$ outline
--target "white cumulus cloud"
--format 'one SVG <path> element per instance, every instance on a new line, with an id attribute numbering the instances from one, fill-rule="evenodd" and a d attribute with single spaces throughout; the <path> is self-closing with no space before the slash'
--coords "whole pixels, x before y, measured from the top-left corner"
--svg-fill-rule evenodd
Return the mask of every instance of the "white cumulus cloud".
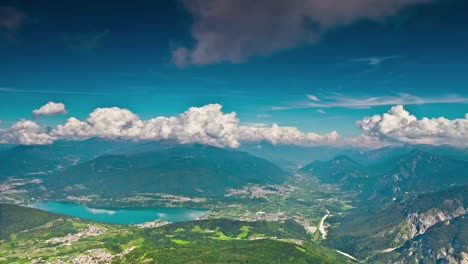
<path id="1" fill-rule="evenodd" d="M 238 148 L 243 142 L 256 142 L 265 141 L 275 144 L 308 146 L 323 145 L 366 147 L 375 148 L 396 143 L 423 144 L 430 144 L 434 145 L 447 144 L 458 146 L 468 146 L 468 112 L 464 118 L 451 120 L 443 117 L 435 118 L 417 118 L 404 109 L 401 105 L 394 106 L 386 113 L 363 118 L 357 122 L 357 126 L 365 132 L 360 136 L 342 139 L 336 131 L 325 134 L 319 134 L 311 132 L 303 132 L 296 127 L 280 126 L 276 124 L 269 126 L 262 123 L 241 123 L 235 112 L 223 113 L 221 104 L 211 104 L 199 107 L 191 107 L 180 115 L 172 116 L 159 116 L 148 119 L 142 119 L 136 114 L 129 110 L 116 107 L 106 108 L 98 108 L 91 112 L 87 118 L 83 120 L 71 117 L 64 123 L 53 128 L 43 127 L 31 120 L 21 120 L 6 129 L 0 129 L 0 144 L 22 144 L 27 145 L 50 144 L 59 139 L 72 140 L 81 140 L 94 137 L 140 141 L 146 140 L 150 141 L 169 140 L 185 144 L 196 143 L 221 147 Z"/>
<path id="2" fill-rule="evenodd" d="M 441 95 L 433 97 L 424 97 L 408 94 L 358 97 L 354 96 L 338 95 L 333 95 L 323 96 L 319 102 L 318 98 L 307 95 L 308 101 L 296 103 L 284 106 L 275 106 L 270 109 L 273 110 L 286 110 L 293 109 L 316 108 L 331 108 L 335 107 L 340 108 L 361 109 L 370 108 L 376 106 L 410 105 L 437 104 L 447 104 L 451 103 L 464 104 L 468 103 L 468 97 L 460 95 Z"/>
<path id="3" fill-rule="evenodd" d="M 222 106 L 218 104 L 210 104 L 200 107 L 192 107 L 180 115 L 169 117 L 160 116 L 146 120 L 142 120 L 129 110 L 115 107 L 111 108 L 99 108 L 93 111 L 86 120 L 82 121 L 72 117 L 64 125 L 60 125 L 51 131 L 51 135 L 58 138 L 75 139 L 95 137 L 118 138 L 133 140 L 174 140 L 181 143 L 198 143 L 216 146 L 236 148 L 243 142 L 249 141 L 268 141 L 274 144 L 288 144 L 307 145 L 328 144 L 337 140 L 338 135 L 335 131 L 325 135 L 310 133 L 304 133 L 294 127 L 281 127 L 275 124 L 270 127 L 261 127 L 253 125 L 240 125 L 240 121 L 235 112 L 229 113 L 222 112 Z"/>
<path id="4" fill-rule="evenodd" d="M 48 103 L 42 106 L 38 109 L 33 110 L 33 115 L 37 117 L 44 116 L 51 116 L 61 114 L 66 114 L 67 112 L 63 103 L 48 102 Z"/>
<path id="5" fill-rule="evenodd" d="M 35 122 L 28 120 L 21 120 L 14 124 L 8 129 L 0 129 L 0 143 L 4 144 L 9 143 L 15 144 L 30 145 L 38 145 L 51 144 L 56 139 L 54 136 L 50 135 L 47 129 L 43 128 Z"/>
<path id="6" fill-rule="evenodd" d="M 425 118 L 418 119 L 413 115 L 406 111 L 402 105 L 398 105 L 393 107 L 386 113 L 365 118 L 357 122 L 357 126 L 363 130 L 366 135 L 388 141 L 399 142 L 414 144 L 430 144 L 435 145 L 448 144 L 456 146 L 468 146 L 468 112 L 463 119 L 455 119 L 451 120 L 444 117 L 434 118 Z"/>

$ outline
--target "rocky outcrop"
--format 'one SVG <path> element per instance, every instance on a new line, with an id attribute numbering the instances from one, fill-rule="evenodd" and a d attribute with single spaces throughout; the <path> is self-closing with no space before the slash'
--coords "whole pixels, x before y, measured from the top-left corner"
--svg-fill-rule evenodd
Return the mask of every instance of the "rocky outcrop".
<path id="1" fill-rule="evenodd" d="M 468 263 L 468 235 L 465 230 L 468 230 L 468 215 L 466 214 L 444 221 L 440 222 L 429 227 L 425 230 L 423 234 L 419 234 L 394 251 L 384 253 L 378 256 L 379 261 L 387 263 L 415 263 L 415 259 L 419 263 L 423 264 L 428 263 L 459 264 L 464 264 Z"/>
<path id="2" fill-rule="evenodd" d="M 419 213 L 417 212 L 409 214 L 403 224 L 399 226 L 399 231 L 395 239 L 395 242 L 400 243 L 413 238 L 418 235 L 421 235 L 425 233 L 427 229 L 441 222 L 447 221 L 465 214 L 468 212 L 466 208 L 464 207 L 463 200 L 455 199 L 447 200 L 446 199 L 445 203 L 450 203 L 454 209 L 450 210 L 443 209 L 437 208 L 433 208 L 423 213 Z"/>
<path id="3" fill-rule="evenodd" d="M 424 234 L 427 229 L 432 226 L 438 223 L 446 221 L 467 213 L 465 207 L 460 207 L 456 210 L 451 212 L 445 212 L 438 208 L 429 210 L 429 211 L 423 214 L 414 213 L 409 215 L 407 219 L 407 223 L 413 226 L 413 230 L 415 230 L 417 234 Z"/>

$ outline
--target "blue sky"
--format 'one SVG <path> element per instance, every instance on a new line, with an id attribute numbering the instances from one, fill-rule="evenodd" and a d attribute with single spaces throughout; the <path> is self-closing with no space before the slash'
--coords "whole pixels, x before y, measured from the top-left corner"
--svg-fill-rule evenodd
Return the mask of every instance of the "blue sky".
<path id="1" fill-rule="evenodd" d="M 235 22 L 230 18 L 218 21 L 221 29 L 203 25 L 203 16 L 194 12 L 185 1 L 120 1 L 113 3 L 90 1 L 17 1 L 2 1 L 0 17 L 0 118 L 3 122 L 0 126 L 5 128 L 22 118 L 37 120 L 30 112 L 51 101 L 64 103 L 68 111 L 66 115 L 43 117 L 37 122 L 50 127 L 63 123 L 71 116 L 84 120 L 96 107 L 113 107 L 128 108 L 144 119 L 162 115 L 176 115 L 191 107 L 214 103 L 222 104 L 224 112 L 235 111 L 243 123 L 277 123 L 283 126 L 294 126 L 305 132 L 326 133 L 335 130 L 342 135 L 355 136 L 361 133 L 354 123 L 366 116 L 383 113 L 396 104 L 406 104 L 405 109 L 420 118 L 444 116 L 448 119 L 463 118 L 468 111 L 468 22 L 466 1 L 422 1 L 398 7 L 396 11 L 367 11 L 345 23 L 340 22 L 342 11 L 330 13 L 332 27 L 327 18 L 311 17 L 321 30 L 310 29 L 315 40 L 302 40 L 301 32 L 295 35 L 272 31 L 261 38 L 251 38 L 263 30 L 271 31 L 271 26 L 253 26 L 252 30 L 238 26 L 242 21 L 234 11 L 223 12 L 223 16 L 233 16 Z M 240 47 L 238 53 L 231 54 L 233 44 L 206 43 L 205 35 L 209 33 L 221 34 L 224 42 L 237 42 L 244 33 L 248 43 Z M 206 56 L 197 61 L 196 51 L 204 42 L 217 57 Z M 13 11 L 22 15 L 15 28 L 5 22 Z M 174 51 L 187 48 L 189 55 L 184 55 L 182 64 L 175 63 Z M 230 25 L 226 21 L 236 24 L 236 36 L 230 36 Z M 377 104 L 358 103 L 375 96 Z M 248 22 L 253 24 L 257 22 L 254 15 Z M 293 29 L 278 24 L 278 29 Z M 193 29 L 199 26 L 198 38 Z M 290 14 L 284 14 L 285 18 L 291 20 Z"/>

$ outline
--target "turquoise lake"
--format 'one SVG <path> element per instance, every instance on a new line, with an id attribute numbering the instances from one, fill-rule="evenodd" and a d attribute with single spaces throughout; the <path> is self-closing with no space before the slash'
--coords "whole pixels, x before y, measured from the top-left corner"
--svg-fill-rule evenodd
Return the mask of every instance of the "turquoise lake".
<path id="1" fill-rule="evenodd" d="M 88 207 L 84 205 L 74 203 L 64 202 L 46 201 L 48 202 L 40 202 L 30 205 L 30 207 L 50 212 L 62 214 L 101 222 L 117 224 L 138 224 L 159 219 L 172 222 L 178 222 L 194 220 L 208 211 L 203 209 L 181 208 L 166 208 L 162 207 L 146 208 L 98 208 Z"/>

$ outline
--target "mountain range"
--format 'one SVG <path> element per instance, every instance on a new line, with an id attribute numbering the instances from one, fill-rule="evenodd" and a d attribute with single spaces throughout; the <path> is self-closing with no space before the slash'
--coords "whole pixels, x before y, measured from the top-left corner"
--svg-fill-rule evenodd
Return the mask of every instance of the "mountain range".
<path id="1" fill-rule="evenodd" d="M 354 198 L 347 212 L 333 215 L 333 211 L 326 220 L 330 224 L 327 239 L 322 242 L 325 246 L 337 249 L 369 263 L 412 263 L 415 257 L 425 263 L 462 263 L 468 261 L 466 223 L 468 191 L 468 150 L 444 146 L 411 145 L 391 146 L 373 150 L 320 147 L 314 148 L 274 146 L 270 144 L 248 145 L 238 150 L 190 144 L 183 145 L 172 142 L 133 142 L 90 139 L 82 142 L 61 141 L 45 146 L 11 146 L 0 148 L 0 182 L 12 179 L 41 179 L 40 185 L 32 184 L 26 188 L 38 188 L 34 193 L 47 193 L 43 197 L 61 200 L 69 196 L 98 196 L 108 198 L 128 197 L 142 193 L 158 193 L 215 199 L 229 199 L 224 197 L 229 189 L 241 189 L 252 184 L 265 185 L 283 185 L 288 188 L 269 187 L 255 190 L 262 192 L 256 199 L 260 199 L 264 193 L 285 192 L 281 199 L 288 199 L 291 188 L 288 184 L 297 176 L 317 179 L 318 183 L 337 187 L 337 191 Z M 37 213 L 37 222 L 43 223 L 44 214 Z M 247 198 L 236 202 L 250 203 L 252 198 Z M 303 204 L 316 204 L 304 199 Z M 224 219 L 214 225 L 223 226 Z M 3 230 L 3 237 L 7 237 L 7 231 Z M 15 229 L 11 229 L 8 234 L 15 233 Z M 258 211 L 263 207 L 253 207 Z M 306 165 L 298 168 L 301 163 Z"/>
<path id="2" fill-rule="evenodd" d="M 342 185 L 347 188 L 351 188 L 358 189 L 371 199 L 382 198 L 401 200 L 410 195 L 439 191 L 462 185 L 468 184 L 468 161 L 457 156 L 440 155 L 415 149 L 395 149 L 388 153 L 388 149 L 383 150 L 379 150 L 379 158 L 375 158 L 375 152 L 365 154 L 360 156 L 362 160 L 367 160 L 362 164 L 357 162 L 346 156 L 340 156 L 328 161 L 315 161 L 301 168 L 300 172 L 317 177 L 323 182 L 328 183 L 337 183 Z M 369 157 L 373 157 L 371 163 Z M 384 150 L 386 153 L 381 155 Z"/>
<path id="3" fill-rule="evenodd" d="M 152 150 L 146 146 L 142 149 L 135 149 L 125 154 L 115 154 L 103 155 L 85 162 L 70 167 L 59 173 L 49 176 L 45 181 L 45 187 L 54 190 L 61 190 L 67 188 L 69 192 L 90 193 L 104 195 L 127 194 L 149 192 L 155 192 L 197 196 L 215 196 L 224 195 L 227 188 L 239 188 L 249 184 L 280 184 L 286 179 L 287 173 L 272 163 L 244 152 L 198 145 L 174 146 L 156 146 Z"/>
<path id="4" fill-rule="evenodd" d="M 300 169 L 301 173 L 316 177 L 325 183 L 341 185 L 343 189 L 358 192 L 355 208 L 348 214 L 331 218 L 330 239 L 325 241 L 326 245 L 342 250 L 360 258 L 367 258 L 372 255 L 370 263 L 410 263 L 415 256 L 422 263 L 463 263 L 468 260 L 466 239 L 468 235 L 465 230 L 468 196 L 468 162 L 463 154 L 464 150 L 457 152 L 452 149 L 442 148 L 440 149 L 425 147 L 421 150 L 415 147 L 407 148 L 385 148 L 353 156 L 359 163 L 346 156 L 339 156 L 327 161 L 315 161 Z"/>

